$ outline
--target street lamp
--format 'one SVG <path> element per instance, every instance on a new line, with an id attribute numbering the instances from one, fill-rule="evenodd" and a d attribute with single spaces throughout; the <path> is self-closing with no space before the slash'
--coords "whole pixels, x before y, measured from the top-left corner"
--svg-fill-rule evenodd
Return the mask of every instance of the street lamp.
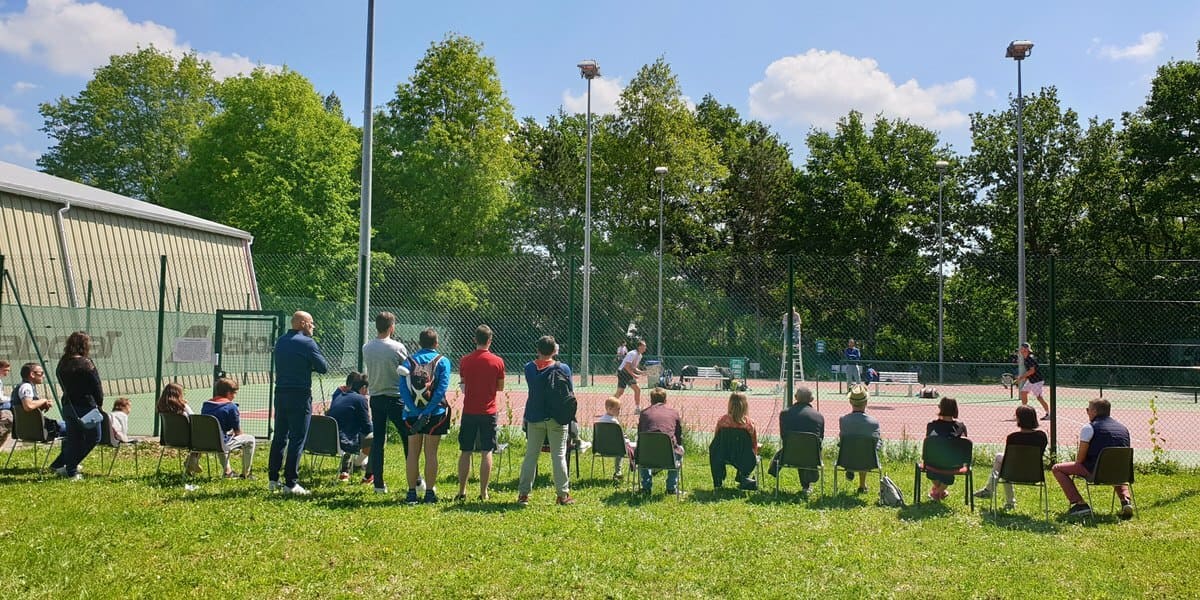
<path id="1" fill-rule="evenodd" d="M 1027 342 L 1025 279 L 1024 204 L 1024 164 L 1023 109 L 1024 105 L 1021 68 L 1022 61 L 1030 55 L 1034 42 L 1026 40 L 1015 40 L 1010 43 L 1006 52 L 1006 57 L 1014 59 L 1017 63 L 1017 76 L 1018 108 L 1017 129 L 1018 135 L 1017 158 L 1018 217 L 1017 237 L 1018 269 L 1018 343 Z"/>
<path id="2" fill-rule="evenodd" d="M 944 338 L 943 334 L 944 310 L 944 249 L 943 226 L 943 187 L 944 175 L 950 163 L 942 159 L 933 163 L 939 175 L 938 218 L 938 239 L 939 259 L 938 264 L 939 268 L 938 291 L 938 336 L 939 358 L 939 384 L 943 383 L 944 371 Z"/>
<path id="3" fill-rule="evenodd" d="M 654 173 L 658 177 L 660 189 L 658 226 L 659 232 L 658 259 L 658 306 L 657 347 L 660 365 L 663 365 L 662 335 L 663 327 L 663 266 L 664 240 L 663 236 L 664 200 L 664 181 L 669 169 L 663 165 L 655 168 Z"/>
<path id="4" fill-rule="evenodd" d="M 592 79 L 600 76 L 598 62 L 593 59 L 578 62 L 581 77 L 587 79 L 587 112 L 585 198 L 584 263 L 580 377 L 580 385 L 586 387 L 589 380 L 590 318 L 591 235 L 591 164 L 592 142 L 591 91 Z"/>

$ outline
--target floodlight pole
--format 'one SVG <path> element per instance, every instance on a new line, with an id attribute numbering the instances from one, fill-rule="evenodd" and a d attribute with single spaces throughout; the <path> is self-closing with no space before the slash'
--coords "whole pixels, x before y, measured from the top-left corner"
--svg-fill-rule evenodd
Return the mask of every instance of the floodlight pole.
<path id="1" fill-rule="evenodd" d="M 943 190 L 944 174 L 950 163 L 943 160 L 935 161 L 935 167 L 939 175 L 938 218 L 938 247 L 939 251 L 938 258 L 939 275 L 938 280 L 938 329 L 939 367 L 939 384 L 944 383 L 944 266 L 943 206 Z"/>
<path id="2" fill-rule="evenodd" d="M 657 333 L 657 348 L 660 365 L 664 365 L 664 358 L 662 346 L 663 316 L 663 272 L 664 250 L 664 181 L 669 169 L 664 166 L 658 166 L 654 171 L 659 180 L 659 204 L 658 231 L 659 235 L 658 256 L 658 303 L 657 310 L 658 314 Z"/>
<path id="3" fill-rule="evenodd" d="M 361 182 L 358 291 L 357 368 L 361 373 L 364 367 L 362 348 L 365 344 L 369 305 L 371 258 L 372 184 L 372 147 L 373 114 L 372 101 L 374 29 L 374 0 L 368 0 L 367 11 L 367 43 L 365 63 Z"/>
<path id="4" fill-rule="evenodd" d="M 590 377 L 589 359 L 590 337 L 590 286 L 591 264 L 591 230 L 592 226 L 591 209 L 591 173 L 592 137 L 591 86 L 592 80 L 600 75 L 598 64 L 595 60 L 590 59 L 579 62 L 580 75 L 587 80 L 587 115 L 585 183 L 585 210 L 584 255 L 582 321 L 580 376 L 580 386 L 584 387 L 588 386 Z"/>
<path id="5" fill-rule="evenodd" d="M 1018 141 L 1017 150 L 1017 179 L 1018 201 L 1017 247 L 1018 259 L 1018 344 L 1027 342 L 1025 271 L 1025 250 L 1024 231 L 1025 227 L 1024 210 L 1024 156 L 1023 117 L 1024 101 L 1022 87 L 1022 61 L 1030 55 L 1034 43 L 1026 40 L 1012 41 L 1007 49 L 1006 57 L 1013 58 L 1017 63 L 1017 103 L 1018 107 L 1017 124 Z"/>

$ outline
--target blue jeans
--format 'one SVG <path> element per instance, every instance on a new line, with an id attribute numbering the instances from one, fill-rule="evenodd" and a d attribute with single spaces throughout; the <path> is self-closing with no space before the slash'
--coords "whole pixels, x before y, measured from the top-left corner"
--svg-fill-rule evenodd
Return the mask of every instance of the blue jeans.
<path id="1" fill-rule="evenodd" d="M 673 493 L 678 489 L 679 469 L 668 470 L 666 480 L 666 487 L 669 492 Z M 652 486 L 653 476 L 656 470 L 646 469 L 639 469 L 642 484 L 642 490 L 648 492 Z M 682 454 L 676 453 L 674 456 L 676 464 L 681 464 Z"/>
<path id="2" fill-rule="evenodd" d="M 276 389 L 275 398 L 274 433 L 270 448 L 268 466 L 268 477 L 270 481 L 279 481 L 279 473 L 282 465 L 284 473 L 284 484 L 289 487 L 294 486 L 298 479 L 298 466 L 307 435 L 312 410 L 311 403 L 311 391 L 306 389 Z M 284 458 L 286 446 L 286 463 Z"/>
<path id="3" fill-rule="evenodd" d="M 60 453 L 51 464 L 51 468 L 65 467 L 67 476 L 72 477 L 78 473 L 78 466 L 90 453 L 101 439 L 101 430 L 99 426 L 92 429 L 85 429 L 78 420 L 69 420 L 65 422 L 60 422 L 65 430 Z"/>

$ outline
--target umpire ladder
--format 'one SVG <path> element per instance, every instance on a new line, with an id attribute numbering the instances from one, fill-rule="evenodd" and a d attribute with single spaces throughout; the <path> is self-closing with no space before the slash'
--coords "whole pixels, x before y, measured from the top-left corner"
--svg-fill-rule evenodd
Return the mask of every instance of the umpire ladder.
<path id="1" fill-rule="evenodd" d="M 794 357 L 791 367 L 793 381 L 805 381 L 802 357 L 802 333 L 798 322 L 795 328 L 794 343 L 792 347 Z M 779 371 L 779 380 L 776 387 L 776 393 L 781 393 L 785 388 L 787 381 L 787 354 L 786 350 L 787 344 L 787 329 L 785 323 L 781 337 L 781 347 L 786 349 L 781 355 L 781 363 Z"/>

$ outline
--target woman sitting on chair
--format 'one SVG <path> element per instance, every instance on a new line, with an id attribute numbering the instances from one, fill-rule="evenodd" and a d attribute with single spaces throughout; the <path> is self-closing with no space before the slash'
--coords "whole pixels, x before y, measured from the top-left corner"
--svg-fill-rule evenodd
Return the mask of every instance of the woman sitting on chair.
<path id="1" fill-rule="evenodd" d="M 164 387 L 156 403 L 156 413 L 161 414 L 168 414 L 191 415 L 192 411 L 184 398 L 184 389 L 178 383 L 168 383 Z M 199 465 L 200 453 L 193 452 L 188 455 L 186 469 L 189 474 L 198 474 L 202 471 Z"/>
<path id="2" fill-rule="evenodd" d="M 948 397 L 942 397 L 939 403 L 938 418 L 927 425 L 926 437 L 961 438 L 967 435 L 966 427 L 962 422 L 957 420 L 959 412 L 956 399 Z M 934 482 L 928 494 L 930 500 L 939 501 L 948 496 L 947 487 L 953 483 L 955 476 L 931 472 L 926 472 L 927 477 Z"/>
<path id="3" fill-rule="evenodd" d="M 1015 414 L 1018 430 L 1007 436 L 1006 445 L 1021 445 L 1038 447 L 1043 454 L 1049 442 L 1045 432 L 1038 430 L 1039 423 L 1036 411 L 1033 407 L 1026 405 L 1017 406 Z M 975 492 L 975 497 L 983 499 L 991 498 L 995 492 L 995 488 L 999 478 L 1004 456 L 1003 452 L 995 455 L 992 473 L 985 487 Z M 1006 501 L 1005 510 L 1015 509 L 1015 497 L 1012 484 L 1005 482 Z"/>
<path id="4" fill-rule="evenodd" d="M 737 469 L 737 479 L 741 490 L 757 490 L 757 481 L 751 477 L 757 463 L 755 458 L 745 459 L 744 450 L 740 452 L 735 448 L 725 447 L 721 448 L 715 447 L 723 429 L 741 429 L 749 434 L 753 455 L 757 456 L 759 449 L 755 424 L 748 416 L 748 400 L 746 394 L 741 392 L 734 392 L 729 396 L 727 414 L 718 419 L 713 445 L 710 449 L 710 457 L 715 488 L 722 487 L 726 464 L 733 464 Z"/>

